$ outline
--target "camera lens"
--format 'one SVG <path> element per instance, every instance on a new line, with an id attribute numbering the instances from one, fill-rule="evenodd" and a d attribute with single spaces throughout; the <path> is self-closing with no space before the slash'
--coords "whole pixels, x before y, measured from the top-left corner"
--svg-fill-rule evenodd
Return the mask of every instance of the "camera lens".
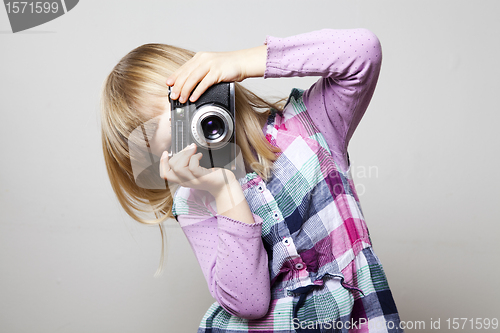
<path id="1" fill-rule="evenodd" d="M 213 115 L 206 118 L 202 121 L 201 125 L 204 135 L 207 140 L 215 140 L 221 136 L 224 132 L 224 122 L 217 116 Z"/>
<path id="2" fill-rule="evenodd" d="M 193 139 L 200 147 L 212 149 L 220 149 L 229 143 L 234 133 L 234 121 L 231 115 L 224 109 L 218 106 L 209 104 L 203 106 L 195 110 L 191 119 L 191 135 Z"/>

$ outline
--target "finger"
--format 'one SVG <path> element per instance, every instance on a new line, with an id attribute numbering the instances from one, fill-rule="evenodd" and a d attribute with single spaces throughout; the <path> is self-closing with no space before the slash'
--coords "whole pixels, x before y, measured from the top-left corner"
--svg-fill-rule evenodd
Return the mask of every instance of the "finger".
<path id="1" fill-rule="evenodd" d="M 191 156 L 195 154 L 196 150 L 196 144 L 192 143 L 194 144 L 189 145 L 179 152 L 172 157 L 169 161 L 169 166 L 178 176 L 186 178 L 186 177 L 190 178 L 188 174 L 186 174 L 186 170 L 189 164 L 189 160 Z"/>
<path id="2" fill-rule="evenodd" d="M 169 86 L 173 86 L 175 84 L 178 74 L 179 69 L 175 70 L 170 76 L 167 77 L 166 84 Z M 183 66 L 179 67 L 180 68 Z"/>
<path id="3" fill-rule="evenodd" d="M 192 93 L 190 98 L 188 99 L 192 102 L 195 102 L 209 87 L 217 83 L 218 83 L 216 77 L 209 72 L 201 81 Z"/>
<path id="4" fill-rule="evenodd" d="M 180 97 L 180 93 L 183 87 L 184 83 L 186 79 L 189 74 L 184 71 L 179 73 L 175 76 L 175 80 L 172 86 L 171 87 L 170 97 L 172 100 L 176 100 Z"/>
<path id="5" fill-rule="evenodd" d="M 209 71 L 209 68 L 206 66 L 199 66 L 192 71 L 186 79 L 181 89 L 180 94 L 179 101 L 184 104 L 188 99 L 191 93 L 200 82 L 205 78 Z"/>
<path id="6" fill-rule="evenodd" d="M 177 99 L 179 96 L 183 86 L 187 78 L 196 66 L 193 63 L 193 59 L 191 59 L 176 70 L 167 80 L 171 85 L 171 92 L 170 97 L 173 99 Z"/>
<path id="7" fill-rule="evenodd" d="M 168 77 L 166 81 L 166 85 L 171 86 L 173 86 L 175 82 L 176 78 L 176 74 L 175 76 L 174 73 L 172 74 Z"/>
<path id="8" fill-rule="evenodd" d="M 160 177 L 164 179 L 165 179 L 165 176 L 170 169 L 170 167 L 168 167 L 168 152 L 166 151 L 164 151 L 160 158 Z"/>
<path id="9" fill-rule="evenodd" d="M 160 177 L 163 179 L 167 180 L 167 175 L 170 171 L 171 170 L 169 164 L 168 152 L 166 151 L 164 151 L 160 159 L 160 163 L 159 167 Z"/>
<path id="10" fill-rule="evenodd" d="M 173 87 L 177 81 L 177 79 L 181 69 L 182 69 L 184 65 L 182 66 L 181 66 L 171 73 L 169 77 L 167 78 L 166 83 L 167 85 L 171 87 L 171 99 L 173 95 L 172 93 L 174 89 L 173 88 Z"/>
<path id="11" fill-rule="evenodd" d="M 190 158 L 189 165 L 189 169 L 194 176 L 196 177 L 200 177 L 206 174 L 206 169 L 205 169 L 199 165 L 200 161 L 202 157 L 202 153 L 197 153 Z"/>
<path id="12" fill-rule="evenodd" d="M 174 71 L 173 71 L 167 79 L 166 82 L 167 85 L 172 86 L 174 85 L 177 80 L 178 77 L 180 72 L 185 69 L 186 64 L 189 62 L 189 61 L 179 67 Z"/>

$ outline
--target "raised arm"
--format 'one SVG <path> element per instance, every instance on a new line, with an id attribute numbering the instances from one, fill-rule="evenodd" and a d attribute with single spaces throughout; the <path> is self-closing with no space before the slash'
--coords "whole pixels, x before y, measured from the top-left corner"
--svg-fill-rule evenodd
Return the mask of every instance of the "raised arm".
<path id="1" fill-rule="evenodd" d="M 263 76 L 267 78 L 299 76 L 322 76 L 319 80 L 305 92 L 304 99 L 307 109 L 319 130 L 323 133 L 332 153 L 345 171 L 348 167 L 347 146 L 369 103 L 375 89 L 381 67 L 382 55 L 381 46 L 377 36 L 367 29 L 326 29 L 285 38 L 267 37 L 265 45 L 243 50 L 227 52 L 200 52 L 177 71 L 167 80 L 167 84 L 172 86 L 173 97 L 185 102 L 192 91 L 191 100 L 196 100 L 210 85 L 223 81 L 241 81 L 246 78 Z M 198 87 L 193 91 L 198 82 Z"/>
<path id="2" fill-rule="evenodd" d="M 347 29 L 339 30 L 325 29 L 286 38 L 267 37 L 266 42 L 268 51 L 265 78 L 300 76 L 321 76 L 321 78 L 304 93 L 304 102 L 315 124 L 323 134 L 332 152 L 340 163 L 344 171 L 348 168 L 347 146 L 356 128 L 364 114 L 373 95 L 380 71 L 382 57 L 381 46 L 377 36 L 367 29 Z"/>

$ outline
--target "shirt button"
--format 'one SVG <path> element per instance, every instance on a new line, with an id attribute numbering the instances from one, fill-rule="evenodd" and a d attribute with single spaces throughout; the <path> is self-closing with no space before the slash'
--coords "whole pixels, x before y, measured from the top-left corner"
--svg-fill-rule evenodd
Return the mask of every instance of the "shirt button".
<path id="1" fill-rule="evenodd" d="M 274 219 L 279 220 L 280 216 L 278 212 L 276 211 L 275 210 L 272 214 Z"/>
<path id="2" fill-rule="evenodd" d="M 304 267 L 305 266 L 301 263 L 296 263 L 295 266 L 296 269 L 299 270 L 303 269 Z"/>
<path id="3" fill-rule="evenodd" d="M 265 188 L 265 185 L 263 184 L 259 184 L 257 188 L 259 192 L 262 192 L 260 193 L 264 192 Z"/>
<path id="4" fill-rule="evenodd" d="M 290 246 L 292 243 L 290 238 L 288 237 L 287 237 L 282 240 L 283 244 L 287 245 L 285 246 Z"/>

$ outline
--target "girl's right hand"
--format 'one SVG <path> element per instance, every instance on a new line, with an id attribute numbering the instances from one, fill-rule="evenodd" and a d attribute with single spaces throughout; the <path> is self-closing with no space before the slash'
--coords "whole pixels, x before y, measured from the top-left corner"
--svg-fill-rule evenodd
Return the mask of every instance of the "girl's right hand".
<path id="1" fill-rule="evenodd" d="M 221 82 L 239 82 L 250 77 L 259 77 L 263 76 L 266 68 L 267 46 L 263 45 L 253 48 L 228 52 L 199 52 L 192 58 L 178 69 L 167 79 L 166 84 L 172 87 L 170 96 L 173 100 L 178 99 L 180 103 L 185 103 L 188 99 L 194 103 L 211 85 Z"/>
<path id="2" fill-rule="evenodd" d="M 207 169 L 200 166 L 199 162 L 202 156 L 201 153 L 195 154 L 197 146 L 193 144 L 169 158 L 166 150 L 162 155 L 160 161 L 160 177 L 171 183 L 177 184 L 181 186 L 208 191 L 216 198 L 225 186 L 237 181 L 234 173 L 229 170 L 218 168 Z"/>

